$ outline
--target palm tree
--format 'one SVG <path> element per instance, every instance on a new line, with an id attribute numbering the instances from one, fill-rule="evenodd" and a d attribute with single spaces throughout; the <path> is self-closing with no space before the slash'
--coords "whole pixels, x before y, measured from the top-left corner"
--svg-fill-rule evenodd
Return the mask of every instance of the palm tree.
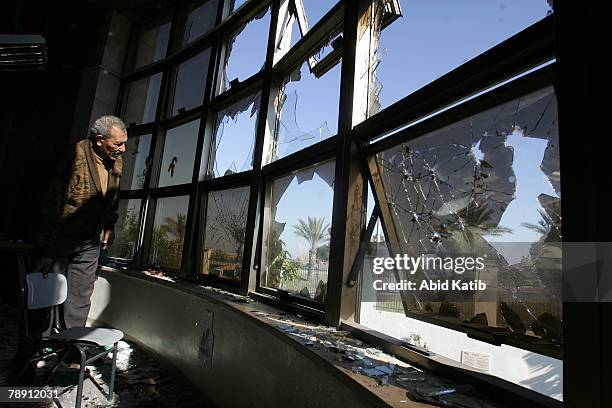
<path id="1" fill-rule="evenodd" d="M 175 219 L 171 217 L 165 217 L 164 222 L 162 226 L 162 230 L 166 233 L 168 233 L 176 237 L 181 244 L 183 244 L 186 225 L 186 214 L 178 213 Z"/>
<path id="2" fill-rule="evenodd" d="M 308 217 L 307 222 L 301 219 L 298 219 L 299 224 L 294 226 L 294 233 L 298 236 L 304 238 L 309 244 L 308 277 L 310 280 L 312 269 L 316 261 L 316 251 L 320 244 L 329 237 L 329 224 L 325 225 L 325 217 L 318 218 L 314 217 Z"/>
<path id="3" fill-rule="evenodd" d="M 542 219 L 537 224 L 529 223 L 521 223 L 522 226 L 531 230 L 541 235 L 541 241 L 557 242 L 561 242 L 561 233 L 560 229 L 561 219 L 559 215 L 553 213 L 550 215 L 542 209 L 537 209 Z"/>

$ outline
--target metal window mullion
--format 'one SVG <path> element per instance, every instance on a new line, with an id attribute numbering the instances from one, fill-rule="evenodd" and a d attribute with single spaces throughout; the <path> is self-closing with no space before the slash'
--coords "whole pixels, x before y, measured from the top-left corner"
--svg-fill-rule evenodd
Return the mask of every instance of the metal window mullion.
<path id="1" fill-rule="evenodd" d="M 556 70 L 556 62 L 521 77 L 452 108 L 438 114 L 415 125 L 402 130 L 364 147 L 362 152 L 366 157 L 417 138 L 426 134 L 474 115 L 527 94 L 544 88 L 553 84 Z"/>
<path id="2" fill-rule="evenodd" d="M 150 160 L 144 183 L 144 198 L 145 202 L 143 212 L 145 218 L 142 224 L 142 244 L 138 251 L 139 255 L 136 260 L 135 266 L 140 267 L 147 265 L 150 253 L 156 204 L 156 198 L 152 197 L 151 190 L 151 182 L 158 179 L 160 164 L 156 163 L 161 160 L 161 153 L 163 150 L 163 137 L 160 122 L 166 97 L 170 71 L 167 65 L 162 71 L 162 79 L 157 103 L 155 119 L 150 148 L 149 155 Z"/>
<path id="3" fill-rule="evenodd" d="M 368 140 L 392 131 L 408 122 L 415 120 L 503 81 L 526 70 L 534 67 L 554 57 L 555 53 L 554 23 L 553 16 L 549 16 L 458 67 L 367 119 L 355 127 L 354 132 L 359 140 Z"/>
<path id="4" fill-rule="evenodd" d="M 258 288 L 260 265 L 253 265 L 259 261 L 254 255 L 260 251 L 252 251 L 255 246 L 264 244 L 256 239 L 256 235 L 259 236 L 259 232 L 256 228 L 258 217 L 262 218 L 260 203 L 264 191 L 265 181 L 261 175 L 263 160 L 264 145 L 266 140 L 266 130 L 270 128 L 273 133 L 273 126 L 268 127 L 270 103 L 270 98 L 273 86 L 278 86 L 273 77 L 273 64 L 276 35 L 280 5 L 280 0 L 273 0 L 270 5 L 271 9 L 271 16 L 268 37 L 266 60 L 264 67 L 256 132 L 253 168 L 253 179 L 250 185 L 249 203 L 245 239 L 243 250 L 243 263 L 241 276 L 240 293 L 247 294 L 250 289 Z M 251 276 L 251 272 L 255 273 L 255 276 Z"/>
<path id="5" fill-rule="evenodd" d="M 198 237 L 203 235 L 205 228 L 205 213 L 199 216 L 201 195 L 199 180 L 201 161 L 204 154 L 203 150 L 205 145 L 205 140 L 209 133 L 207 124 L 209 113 L 207 107 L 210 100 L 215 79 L 215 57 L 218 46 L 217 44 L 210 48 L 208 65 L 206 73 L 206 84 L 202 104 L 203 108 L 200 117 L 200 123 L 192 176 L 192 193 L 189 203 L 181 269 L 184 276 L 190 276 L 194 277 L 197 275 L 196 266 L 192 259 L 200 260 L 202 246 L 199 241 Z M 210 153 L 206 151 L 206 156 Z"/>
<path id="6" fill-rule="evenodd" d="M 351 237 L 348 228 L 352 221 L 353 216 L 351 212 L 351 220 L 347 220 L 350 202 L 349 195 L 351 190 L 358 188 L 360 175 L 355 175 L 352 169 L 355 165 L 353 158 L 356 148 L 355 142 L 351 140 L 353 117 L 353 101 L 355 93 L 356 55 L 356 48 L 358 37 L 360 11 L 368 0 L 346 1 L 344 7 L 344 43 L 342 59 L 338 127 L 338 137 L 336 149 L 336 162 L 330 246 L 330 253 L 326 303 L 326 323 L 337 326 L 348 309 L 342 304 L 352 303 L 350 298 L 354 298 L 354 288 L 343 288 L 344 275 L 350 274 L 350 265 L 347 271 L 344 264 L 353 264 L 345 258 L 352 256 L 347 251 L 347 241 L 350 246 Z M 354 305 L 350 305 L 353 310 L 347 313 L 354 314 Z"/>

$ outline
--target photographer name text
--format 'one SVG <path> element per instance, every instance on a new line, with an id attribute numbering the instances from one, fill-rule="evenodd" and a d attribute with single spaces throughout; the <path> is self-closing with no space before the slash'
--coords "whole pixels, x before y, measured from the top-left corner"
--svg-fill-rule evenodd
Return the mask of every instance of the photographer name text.
<path id="1" fill-rule="evenodd" d="M 398 282 L 384 282 L 381 280 L 374 280 L 373 285 L 374 289 L 378 291 L 439 291 L 441 290 L 446 291 L 450 290 L 459 291 L 483 291 L 487 289 L 486 283 L 480 280 L 474 280 L 466 281 L 459 279 L 455 279 L 451 280 L 423 280 L 418 282 L 407 280 L 402 280 Z"/>

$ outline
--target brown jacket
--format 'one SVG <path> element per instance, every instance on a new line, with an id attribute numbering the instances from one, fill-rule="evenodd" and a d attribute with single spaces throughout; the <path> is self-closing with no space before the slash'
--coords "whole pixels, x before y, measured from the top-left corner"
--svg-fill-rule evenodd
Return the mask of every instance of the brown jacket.
<path id="1" fill-rule="evenodd" d="M 122 161 L 120 157 L 115 161 L 114 166 L 109 172 L 108 188 L 105 196 L 102 195 L 100 179 L 97 171 L 93 148 L 89 139 L 85 139 L 71 146 L 68 151 L 61 160 L 47 193 L 41 203 L 38 222 L 34 231 L 34 244 L 41 248 L 48 248 L 52 246 L 57 236 L 62 235 L 85 239 L 90 239 L 98 236 L 103 229 L 112 229 L 117 220 L 118 196 L 120 180 L 122 169 Z"/>

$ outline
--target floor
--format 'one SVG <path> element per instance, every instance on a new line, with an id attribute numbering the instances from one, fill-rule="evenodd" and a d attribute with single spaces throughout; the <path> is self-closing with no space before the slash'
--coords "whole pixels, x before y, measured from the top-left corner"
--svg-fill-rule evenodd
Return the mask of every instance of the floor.
<path id="1" fill-rule="evenodd" d="M 109 355 L 88 366 L 89 374 L 84 383 L 82 408 L 105 407 L 202 407 L 210 406 L 201 395 L 182 380 L 172 375 L 147 353 L 128 342 L 121 340 L 119 347 L 115 385 L 115 396 L 112 402 L 107 401 L 105 394 L 108 389 L 108 382 L 112 360 Z M 3 407 L 25 408 L 30 407 L 74 407 L 76 398 L 76 384 L 78 380 L 78 369 L 60 365 L 51 379 L 48 386 L 63 394 L 55 401 L 26 403 L 22 402 L 2 403 Z M 18 341 L 17 309 L 15 305 L 0 304 L 0 386 L 4 386 L 10 362 L 17 349 Z M 46 366 L 36 370 L 37 386 L 43 386 L 51 361 L 48 361 Z"/>

